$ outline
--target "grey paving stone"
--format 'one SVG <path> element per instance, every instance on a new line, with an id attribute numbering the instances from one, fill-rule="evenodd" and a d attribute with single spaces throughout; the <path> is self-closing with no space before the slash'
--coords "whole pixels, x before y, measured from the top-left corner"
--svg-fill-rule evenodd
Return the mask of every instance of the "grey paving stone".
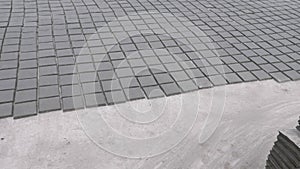
<path id="1" fill-rule="evenodd" d="M 123 91 L 119 90 L 117 91 L 115 91 L 105 92 L 106 100 L 107 98 L 107 103 L 110 104 L 121 103 L 126 101 L 125 95 L 124 95 Z"/>
<path id="2" fill-rule="evenodd" d="M 93 63 L 85 63 L 83 64 L 77 64 L 78 73 L 79 72 L 94 72 L 95 70 Z"/>
<path id="3" fill-rule="evenodd" d="M 201 78 L 196 78 L 194 79 L 195 83 L 200 89 L 203 88 L 208 88 L 213 86 L 213 85 L 208 78 L 204 77 L 199 77 Z"/>
<path id="4" fill-rule="evenodd" d="M 118 60 L 126 58 L 125 57 L 123 53 L 121 52 L 112 52 L 108 54 L 111 60 Z"/>
<path id="5" fill-rule="evenodd" d="M 102 90 L 101 86 L 99 82 L 89 82 L 87 83 L 82 83 L 83 92 L 84 94 L 97 93 L 102 92 Z"/>
<path id="6" fill-rule="evenodd" d="M 114 68 L 121 68 L 130 67 L 130 66 L 127 60 L 113 60 L 112 62 L 111 60 L 113 67 Z"/>
<path id="7" fill-rule="evenodd" d="M 175 80 L 175 81 L 179 81 L 188 80 L 189 78 L 187 74 L 183 71 L 178 71 L 176 72 L 172 72 L 170 73 L 171 75 Z"/>
<path id="8" fill-rule="evenodd" d="M 289 77 L 284 74 L 280 72 L 276 72 L 274 73 L 269 74 L 276 80 L 276 81 L 282 83 L 280 82 L 285 82 L 291 80 L 288 78 Z"/>
<path id="9" fill-rule="evenodd" d="M 166 64 L 167 63 L 174 63 L 177 61 L 171 56 L 160 56 L 159 59 L 160 59 L 162 63 Z"/>
<path id="10" fill-rule="evenodd" d="M 227 83 L 233 84 L 231 83 L 236 83 L 243 82 L 243 80 L 235 73 L 227 73 L 229 74 L 225 74 L 225 79 L 229 82 Z"/>
<path id="11" fill-rule="evenodd" d="M 154 78 L 152 77 L 154 76 L 140 76 L 142 77 L 138 77 L 138 80 L 142 87 L 143 85 L 143 87 L 146 86 L 153 86 L 157 84 Z"/>
<path id="12" fill-rule="evenodd" d="M 286 64 L 288 65 L 288 66 L 292 68 L 292 69 L 297 71 L 300 70 L 300 64 L 296 62 L 290 62 Z"/>
<path id="13" fill-rule="evenodd" d="M 295 80 L 299 80 L 300 79 L 300 75 L 297 71 L 291 70 L 287 71 L 282 72 L 290 78 L 290 79 Z"/>
<path id="14" fill-rule="evenodd" d="M 59 96 L 59 89 L 58 85 L 51 85 L 53 86 L 49 86 L 39 87 L 39 98 L 46 98 L 48 97 Z"/>
<path id="15" fill-rule="evenodd" d="M 58 74 L 58 70 L 56 69 L 58 69 L 56 65 L 51 65 L 53 66 L 47 66 L 39 67 L 39 75 L 42 76 L 49 75 L 53 75 Z"/>
<path id="16" fill-rule="evenodd" d="M 76 67 L 77 66 L 71 65 L 63 65 L 65 66 L 60 66 L 58 67 L 59 71 L 59 74 L 62 75 L 69 74 L 73 74 L 77 72 Z"/>
<path id="17" fill-rule="evenodd" d="M 37 100 L 37 90 L 35 89 L 28 89 L 30 90 L 26 90 L 16 91 L 15 102 L 17 103 L 24 102 L 33 101 Z"/>
<path id="18" fill-rule="evenodd" d="M 226 80 L 225 79 L 222 75 L 213 75 L 215 76 L 210 76 L 208 77 L 210 81 L 211 81 L 213 85 L 218 86 L 219 85 L 223 85 L 227 84 Z"/>
<path id="19" fill-rule="evenodd" d="M 139 84 L 136 78 L 134 77 L 127 77 L 125 78 L 120 78 L 120 82 L 122 87 L 125 88 L 134 87 L 138 87 L 139 85 Z"/>
<path id="20" fill-rule="evenodd" d="M 162 90 L 159 86 L 151 86 L 147 87 L 144 87 L 143 89 L 148 99 L 160 97 L 163 97 L 164 96 L 164 92 Z"/>
<path id="21" fill-rule="evenodd" d="M 151 65 L 150 64 L 149 69 L 152 73 L 153 74 L 163 73 L 167 73 L 168 72 L 165 68 L 164 65 L 160 64 L 161 65 Z"/>
<path id="22" fill-rule="evenodd" d="M 98 72 L 99 79 L 102 80 L 109 80 L 117 78 L 116 77 L 115 73 L 113 72 L 115 71 L 110 71 L 112 70 L 108 71 L 102 71 Z"/>
<path id="23" fill-rule="evenodd" d="M 37 76 L 37 69 L 21 69 L 20 71 L 19 69 L 18 75 L 18 79 L 23 79 L 32 78 L 36 78 Z"/>
<path id="24" fill-rule="evenodd" d="M 89 107 L 102 106 L 106 105 L 106 101 L 105 97 L 103 93 L 96 93 L 94 94 L 89 94 L 84 96 L 85 98 L 86 107 Z"/>
<path id="25" fill-rule="evenodd" d="M 3 69 L 5 70 L 0 70 L 0 80 L 3 79 L 13 79 L 17 77 L 17 69 Z"/>
<path id="26" fill-rule="evenodd" d="M 59 84 L 58 83 L 58 76 L 56 75 L 50 75 L 48 76 L 43 76 L 39 77 L 39 86 L 55 85 Z"/>
<path id="27" fill-rule="evenodd" d="M 37 88 L 37 79 L 35 78 L 33 79 L 28 79 L 18 80 L 17 85 L 17 90 L 32 89 Z"/>
<path id="28" fill-rule="evenodd" d="M 68 56 L 72 56 L 73 54 L 71 49 L 60 49 L 62 50 L 57 50 L 57 56 L 61 57 Z M 47 53 L 49 57 L 50 56 L 53 54 L 52 51 L 49 51 L 49 53 Z"/>
<path id="29" fill-rule="evenodd" d="M 3 118 L 12 116 L 12 110 L 13 104 L 11 103 L 4 103 L 0 104 L 0 118 Z"/>
<path id="30" fill-rule="evenodd" d="M 12 52 L 10 53 L 1 53 L 1 61 L 10 60 L 14 60 L 18 59 L 18 52 Z"/>
<path id="31" fill-rule="evenodd" d="M 53 97 L 49 98 L 39 99 L 39 113 L 50 112 L 50 111 L 61 110 L 60 98 L 58 97 Z"/>
<path id="32" fill-rule="evenodd" d="M 14 107 L 13 115 L 15 119 L 29 116 L 36 115 L 37 113 L 37 102 L 35 101 L 30 101 L 32 102 L 19 103 L 15 104 Z"/>
<path id="33" fill-rule="evenodd" d="M 260 80 L 264 80 L 269 79 L 272 77 L 264 71 L 262 70 L 257 70 L 259 71 L 255 71 L 251 72 Z"/>
<path id="34" fill-rule="evenodd" d="M 220 74 L 218 72 L 214 67 L 210 66 L 208 67 L 204 67 L 199 69 L 203 72 L 203 74 L 206 76 L 210 76 Z"/>
<path id="35" fill-rule="evenodd" d="M 129 88 L 124 90 L 124 92 L 126 96 L 127 100 L 134 100 L 141 99 L 145 98 L 143 91 L 140 87 L 136 87 L 134 88 Z"/>
<path id="36" fill-rule="evenodd" d="M 161 87 L 167 97 L 168 96 L 178 94 L 182 93 L 181 92 L 180 88 L 178 87 L 176 83 L 169 83 L 167 84 L 162 84 Z"/>
<path id="37" fill-rule="evenodd" d="M 143 76 L 148 76 L 152 75 L 149 69 L 144 67 L 139 67 L 137 68 L 133 68 L 134 75 L 138 77 Z"/>
<path id="38" fill-rule="evenodd" d="M 156 65 L 161 63 L 161 61 L 157 58 L 159 57 L 148 57 L 144 58 L 144 59 L 147 65 Z"/>
<path id="39" fill-rule="evenodd" d="M 119 80 L 113 79 L 115 80 L 111 80 L 101 81 L 102 87 L 104 92 L 105 91 L 120 90 L 122 89 L 120 84 Z"/>
<path id="40" fill-rule="evenodd" d="M 241 65 L 242 64 L 237 63 L 235 64 L 231 64 L 227 65 L 235 72 L 239 72 L 247 70 Z"/>
<path id="41" fill-rule="evenodd" d="M 98 81 L 97 73 L 95 72 L 87 72 L 83 73 L 80 73 L 79 76 L 80 82 L 84 83 L 87 82 L 93 82 Z"/>
<path id="42" fill-rule="evenodd" d="M 98 71 L 107 70 L 112 70 L 113 68 L 112 63 L 110 62 L 102 62 L 104 61 L 100 62 L 101 63 L 97 64 L 96 68 Z"/>
<path id="43" fill-rule="evenodd" d="M 119 78 L 124 77 L 130 77 L 134 75 L 131 69 L 129 68 L 118 68 L 120 69 L 115 69 L 116 74 Z"/>
<path id="44" fill-rule="evenodd" d="M 226 64 L 230 64 L 237 63 L 237 62 L 234 58 L 230 56 L 225 56 L 227 57 L 221 57 L 220 59 Z"/>
<path id="45" fill-rule="evenodd" d="M 61 66 L 66 65 L 74 65 L 75 63 L 74 57 L 72 56 L 68 56 L 66 57 L 61 57 L 57 59 L 58 66 L 59 65 Z M 48 56 L 47 58 L 43 58 L 45 59 L 49 58 Z"/>
<path id="46" fill-rule="evenodd" d="M 275 72 L 279 70 L 278 69 L 272 65 L 270 64 L 263 64 L 265 65 L 260 65 L 261 68 L 265 71 L 269 73 Z"/>
<path id="47" fill-rule="evenodd" d="M 258 65 L 263 64 L 269 63 L 261 57 L 251 57 L 250 59 L 256 64 Z"/>
<path id="48" fill-rule="evenodd" d="M 292 59 L 287 55 L 283 54 L 285 55 L 280 55 L 276 56 L 276 58 L 283 62 L 290 62 L 294 60 Z"/>
<path id="49" fill-rule="evenodd" d="M 38 60 L 38 64 L 39 66 L 43 66 L 56 65 L 56 57 L 49 57 L 45 58 L 39 58 Z"/>
<path id="50" fill-rule="evenodd" d="M 12 102 L 14 98 L 14 90 L 3 90 L 5 91 L 0 91 L 0 103 L 8 102 Z"/>
<path id="51" fill-rule="evenodd" d="M 186 69 L 186 73 L 190 76 L 189 77 L 193 79 L 194 78 L 200 77 L 204 77 L 204 74 L 198 69 L 188 69 L 187 71 Z"/>
<path id="52" fill-rule="evenodd" d="M 33 60 L 24 60 L 19 62 L 19 68 L 22 69 L 33 68 L 37 68 L 37 60 L 35 59 L 31 59 Z"/>
<path id="53" fill-rule="evenodd" d="M 6 60 L 8 61 L 2 60 L 2 58 L 1 56 L 0 69 L 1 70 L 16 68 L 18 67 L 18 61 L 16 60 Z"/>
<path id="54" fill-rule="evenodd" d="M 129 60 L 128 61 L 130 66 L 133 67 L 142 67 L 146 66 L 146 63 L 142 60 L 144 59 L 131 59 Z"/>
<path id="55" fill-rule="evenodd" d="M 239 77 L 241 77 L 243 81 L 247 82 L 251 81 L 255 81 L 258 79 L 250 72 L 239 72 L 237 73 Z"/>
<path id="56" fill-rule="evenodd" d="M 182 91 L 186 92 L 193 91 L 199 88 L 194 84 L 193 80 L 188 80 L 186 81 L 182 81 L 178 82 L 178 84 Z"/>
<path id="57" fill-rule="evenodd" d="M 156 80 L 159 84 L 170 83 L 174 82 L 174 81 L 171 76 L 167 73 L 164 73 L 160 74 L 155 74 L 154 76 Z"/>
<path id="58" fill-rule="evenodd" d="M 264 59 L 270 63 L 279 62 L 279 60 L 274 56 L 266 55 L 268 56 L 264 56 L 263 59 Z"/>
<path id="59" fill-rule="evenodd" d="M 81 96 L 76 96 L 72 97 L 68 97 L 62 98 L 62 103 L 63 111 L 70 111 L 84 108 L 84 104 L 83 100 Z"/>
<path id="60" fill-rule="evenodd" d="M 48 49 L 46 50 L 42 50 L 38 51 L 38 56 L 39 58 L 46 57 L 55 56 L 55 51 L 52 49 Z"/>
<path id="61" fill-rule="evenodd" d="M 78 78 L 79 78 L 77 74 L 70 74 L 68 75 L 60 75 L 59 78 L 59 84 L 62 85 L 69 85 L 74 84 L 72 85 L 77 84 L 78 84 L 79 80 L 78 82 Z"/>
<path id="62" fill-rule="evenodd" d="M 252 62 L 246 62 L 241 64 L 248 70 L 251 71 L 256 70 L 260 70 L 260 69 L 257 65 Z"/>
<path id="63" fill-rule="evenodd" d="M 290 70 L 292 69 L 285 64 L 281 62 L 278 63 L 274 63 L 273 66 L 275 66 L 278 70 L 283 71 Z"/>
<path id="64" fill-rule="evenodd" d="M 61 96 L 64 97 L 68 97 L 81 95 L 81 90 L 79 85 L 75 84 L 73 85 L 69 85 L 61 86 Z"/>
<path id="65" fill-rule="evenodd" d="M 168 63 L 166 64 L 165 65 L 167 70 L 170 71 L 178 71 L 182 70 L 182 69 L 179 64 L 175 63 Z"/>

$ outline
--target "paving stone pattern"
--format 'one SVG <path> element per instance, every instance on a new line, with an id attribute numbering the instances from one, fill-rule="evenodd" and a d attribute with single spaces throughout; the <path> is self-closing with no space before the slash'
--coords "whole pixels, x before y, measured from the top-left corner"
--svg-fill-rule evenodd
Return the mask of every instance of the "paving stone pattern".
<path id="1" fill-rule="evenodd" d="M 214 0 L 210 1 L 202 0 L 162 0 L 158 1 L 152 0 L 31 0 L 0 0 L 0 117 L 12 116 L 18 118 L 61 109 L 65 111 L 90 107 L 107 105 L 145 98 L 149 99 L 177 94 L 220 85 L 270 79 L 282 82 L 300 79 L 300 1 L 294 0 L 264 0 L 256 1 Z M 106 37 L 109 33 L 96 32 L 118 18 L 146 11 L 152 11 L 171 14 L 177 17 L 157 17 L 147 18 L 137 15 L 116 23 L 134 23 L 134 27 L 112 26 L 109 31 L 120 33 L 132 30 L 143 30 L 137 34 L 116 43 L 113 38 Z M 182 27 L 176 22 L 172 23 L 173 18 L 184 18 L 205 34 L 206 38 L 201 35 L 188 32 L 181 33 L 191 26 Z M 170 23 L 171 27 L 161 27 L 159 23 L 166 22 Z M 174 38 L 167 33 L 171 30 L 175 30 L 174 34 L 179 38 Z M 108 50 L 107 46 L 114 46 Z"/>

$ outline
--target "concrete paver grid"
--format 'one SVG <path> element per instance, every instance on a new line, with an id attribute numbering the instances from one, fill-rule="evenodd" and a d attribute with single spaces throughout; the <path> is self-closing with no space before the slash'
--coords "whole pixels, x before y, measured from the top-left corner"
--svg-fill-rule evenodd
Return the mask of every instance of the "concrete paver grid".
<path id="1" fill-rule="evenodd" d="M 255 2 L 226 0 L 218 1 L 161 1 L 157 2 L 149 1 L 117 1 L 89 0 L 42 0 L 38 1 L 30 0 L 0 0 L 0 94 L 0 117 L 12 116 L 17 118 L 60 109 L 69 110 L 80 108 L 107 105 L 136 99 L 168 96 L 213 86 L 244 82 L 271 79 L 281 82 L 300 79 L 300 21 L 299 12 L 300 2 L 293 0 L 286 1 L 272 0 L 267 0 Z M 185 31 L 185 27 L 174 26 L 178 37 L 183 37 L 175 39 L 168 35 L 164 29 L 174 29 L 169 27 L 163 28 L 157 26 L 166 21 L 172 24 L 171 19 L 161 17 L 146 19 L 132 13 L 142 13 L 146 11 L 154 11 L 160 13 L 168 13 L 175 16 L 184 18 L 204 33 L 207 38 L 187 32 L 183 36 L 177 33 Z M 100 29 L 105 27 L 111 22 L 108 32 L 128 32 L 138 30 L 153 30 L 153 32 L 135 35 L 116 43 L 114 38 L 109 37 L 110 33 L 94 34 Z M 119 22 L 115 22 L 117 18 L 128 16 L 133 16 Z M 194 51 L 200 53 L 201 57 L 195 56 Z M 156 31 L 162 34 L 152 34 Z M 136 27 L 129 27 L 132 23 Z M 112 25 L 121 23 L 125 25 Z M 113 47 L 107 51 L 108 46 Z"/>

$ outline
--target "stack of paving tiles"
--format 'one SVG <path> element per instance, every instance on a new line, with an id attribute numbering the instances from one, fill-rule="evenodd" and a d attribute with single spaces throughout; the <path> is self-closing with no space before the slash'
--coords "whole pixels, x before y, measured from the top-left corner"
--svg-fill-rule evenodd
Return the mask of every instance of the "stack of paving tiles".
<path id="1" fill-rule="evenodd" d="M 300 121 L 299 119 L 299 124 L 296 128 L 298 129 L 293 129 L 280 131 L 278 137 L 277 135 L 277 140 L 274 145 L 268 157 L 267 163 L 266 165 L 266 169 L 296 169 L 300 168 Z"/>

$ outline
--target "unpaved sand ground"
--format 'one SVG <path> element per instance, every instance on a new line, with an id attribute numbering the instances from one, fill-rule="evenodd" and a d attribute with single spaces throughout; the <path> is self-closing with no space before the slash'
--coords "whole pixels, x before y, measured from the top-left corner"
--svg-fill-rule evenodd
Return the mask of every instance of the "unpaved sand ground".
<path id="1" fill-rule="evenodd" d="M 211 98 L 214 89 L 207 89 L 198 91 L 200 97 L 199 106 L 199 113 L 192 131 L 178 144 L 173 148 L 160 155 L 144 159 L 135 159 L 120 157 L 104 150 L 87 136 L 78 119 L 77 113 L 73 112 L 61 113 L 63 112 L 54 112 L 37 115 L 38 116 L 15 120 L 8 118 L 0 120 L 0 168 L 5 169 L 133 169 L 137 168 L 146 169 L 246 169 L 253 169 L 264 168 L 266 158 L 280 129 L 295 128 L 300 112 L 300 81 L 280 84 L 270 81 L 246 83 L 226 86 L 226 96 L 224 100 L 225 107 L 222 118 L 214 134 L 204 144 L 199 144 L 199 136 L 203 131 L 204 124 L 211 107 Z M 113 114 L 116 110 L 112 108 L 103 107 L 98 109 Z M 126 103 L 135 106 L 134 104 L 142 105 L 148 103 L 148 100 Z M 185 94 L 188 97 L 198 92 L 193 92 Z M 172 115 L 172 108 L 165 111 L 171 114 L 170 119 Z M 172 99 L 178 99 L 182 96 L 172 96 Z M 185 103 L 187 107 L 193 103 Z M 215 95 L 213 99 L 219 99 Z"/>

